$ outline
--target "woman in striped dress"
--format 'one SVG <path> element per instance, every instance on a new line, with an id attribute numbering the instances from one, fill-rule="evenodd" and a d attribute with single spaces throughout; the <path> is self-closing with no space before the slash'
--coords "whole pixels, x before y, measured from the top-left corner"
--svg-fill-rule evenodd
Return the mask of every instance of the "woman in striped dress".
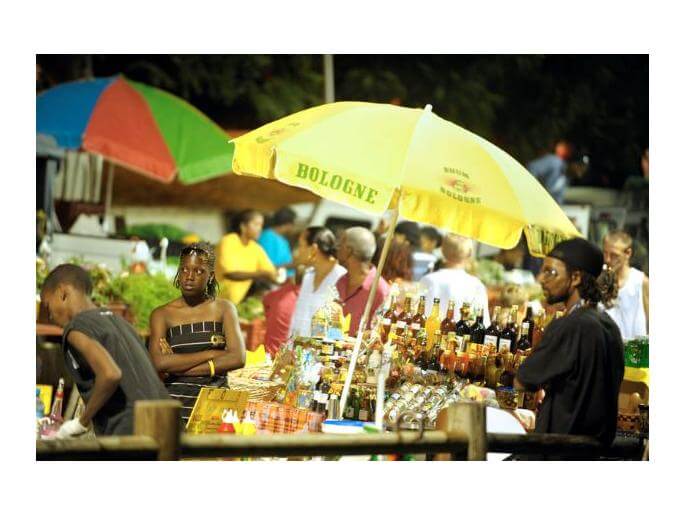
<path id="1" fill-rule="evenodd" d="M 155 309 L 150 317 L 150 355 L 155 368 L 161 374 L 171 397 L 181 401 L 183 405 L 182 413 L 183 421 L 187 422 L 201 388 L 205 386 L 224 386 L 226 382 L 226 372 L 245 366 L 245 347 L 239 325 L 235 306 L 228 300 L 216 298 L 218 286 L 215 276 L 215 254 L 212 246 L 203 242 L 185 247 L 181 253 L 180 263 L 174 283 L 181 292 L 181 297 Z"/>

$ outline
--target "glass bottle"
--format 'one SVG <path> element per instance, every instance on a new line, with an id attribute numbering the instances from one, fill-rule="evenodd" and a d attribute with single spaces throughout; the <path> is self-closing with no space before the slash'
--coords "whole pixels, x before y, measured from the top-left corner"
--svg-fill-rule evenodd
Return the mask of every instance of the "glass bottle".
<path id="1" fill-rule="evenodd" d="M 498 320 L 500 315 L 501 307 L 496 305 L 493 312 L 493 317 L 491 320 L 491 325 L 485 330 L 484 337 L 484 345 L 488 348 L 488 352 L 496 352 L 498 345 L 498 340 L 500 335 L 500 331 L 498 325 Z"/>
<path id="2" fill-rule="evenodd" d="M 465 302 L 460 309 L 460 319 L 457 323 L 455 327 L 455 331 L 457 335 L 462 336 L 470 334 L 469 316 L 470 314 L 470 303 Z"/>
<path id="3" fill-rule="evenodd" d="M 385 344 L 388 340 L 390 329 L 392 324 L 397 322 L 396 305 L 397 299 L 396 295 L 392 295 L 390 304 L 388 308 L 384 313 L 382 319 L 382 340 Z"/>
<path id="4" fill-rule="evenodd" d="M 483 323 L 483 309 L 479 308 L 477 311 L 476 320 L 470 329 L 470 338 L 472 343 L 479 345 L 483 345 L 485 336 L 486 329 Z"/>
<path id="5" fill-rule="evenodd" d="M 425 311 L 426 309 L 426 300 L 425 296 L 420 296 L 416 313 L 412 319 L 410 328 L 412 333 L 412 336 L 416 338 L 420 330 L 425 327 L 426 323 Z"/>
<path id="6" fill-rule="evenodd" d="M 54 399 L 49 417 L 50 417 L 50 424 L 60 425 L 63 421 L 62 413 L 63 409 L 64 383 L 64 379 L 60 377 L 58 384 L 57 392 Z"/>
<path id="7" fill-rule="evenodd" d="M 442 335 L 446 335 L 450 332 L 455 330 L 454 316 L 455 306 L 455 301 L 451 300 L 448 302 L 448 306 L 446 316 L 441 323 L 440 330 Z"/>
<path id="8" fill-rule="evenodd" d="M 507 324 L 505 328 L 501 333 L 498 340 L 498 347 L 497 349 L 498 353 L 509 352 L 514 352 L 514 347 L 516 343 L 516 335 L 512 318 L 511 312 L 508 316 L 508 320 Z"/>
<path id="9" fill-rule="evenodd" d="M 413 317 L 411 309 L 412 298 L 408 294 L 405 299 L 404 307 L 402 311 L 398 314 L 396 325 L 396 331 L 399 336 L 403 334 L 405 330 L 405 328 L 409 326 Z"/>
<path id="10" fill-rule="evenodd" d="M 532 344 L 529 338 L 530 330 L 529 322 L 525 320 L 522 322 L 522 326 L 521 335 L 517 344 L 516 348 L 517 352 L 527 353 L 531 348 Z"/>
<path id="11" fill-rule="evenodd" d="M 440 330 L 441 326 L 440 311 L 440 298 L 434 298 L 433 303 L 432 310 L 427 320 L 425 325 L 427 337 L 427 345 L 430 347 L 434 345 L 435 341 L 435 334 L 436 330 Z"/>

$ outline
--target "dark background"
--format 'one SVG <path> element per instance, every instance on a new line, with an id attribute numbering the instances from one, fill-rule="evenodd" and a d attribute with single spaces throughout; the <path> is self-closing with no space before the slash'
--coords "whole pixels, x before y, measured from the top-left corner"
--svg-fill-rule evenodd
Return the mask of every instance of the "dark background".
<path id="1" fill-rule="evenodd" d="M 640 155 L 648 145 L 648 55 L 335 55 L 334 59 L 336 100 L 390 102 L 409 107 L 421 107 L 430 102 L 435 113 L 488 139 L 524 163 L 550 150 L 557 138 L 567 138 L 575 144 L 578 152 L 590 155 L 589 171 L 577 184 L 622 188 L 628 176 L 640 174 Z M 37 55 L 37 91 L 66 81 L 124 73 L 128 78 L 165 89 L 186 99 L 225 128 L 250 129 L 283 116 L 323 102 L 323 59 L 320 55 Z"/>

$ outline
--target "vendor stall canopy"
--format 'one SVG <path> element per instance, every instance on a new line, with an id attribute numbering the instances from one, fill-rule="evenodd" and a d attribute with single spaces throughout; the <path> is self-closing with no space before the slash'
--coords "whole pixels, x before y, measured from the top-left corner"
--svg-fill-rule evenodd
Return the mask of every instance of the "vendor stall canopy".
<path id="1" fill-rule="evenodd" d="M 399 216 L 448 230 L 500 248 L 514 248 L 524 230 L 531 254 L 543 256 L 558 242 L 579 235 L 578 231 L 562 210 L 533 176 L 511 156 L 486 140 L 434 114 L 428 105 L 425 110 L 362 102 L 336 102 L 304 110 L 266 125 L 233 140 L 235 146 L 233 172 L 276 180 L 373 214 L 380 214 L 390 208 L 399 207 Z"/>
<path id="2" fill-rule="evenodd" d="M 78 149 L 101 155 L 110 161 L 164 183 L 170 183 L 176 176 L 181 183 L 189 184 L 227 174 L 231 171 L 233 144 L 226 145 L 226 133 L 205 115 L 183 100 L 165 91 L 130 80 L 121 76 L 78 81 L 59 85 L 37 95 L 37 137 L 50 138 L 61 148 L 68 150 Z"/>

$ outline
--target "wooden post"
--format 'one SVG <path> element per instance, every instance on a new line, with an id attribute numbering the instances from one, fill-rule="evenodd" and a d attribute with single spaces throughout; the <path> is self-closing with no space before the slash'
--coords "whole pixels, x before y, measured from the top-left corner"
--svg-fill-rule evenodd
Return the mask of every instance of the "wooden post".
<path id="1" fill-rule="evenodd" d="M 486 425 L 486 411 L 483 405 L 473 402 L 459 402 L 451 405 L 441 411 L 438 416 L 437 420 L 436 429 L 444 431 L 450 436 L 462 436 L 466 438 L 468 442 L 467 455 L 467 460 L 486 460 L 487 448 Z M 450 459 L 445 454 L 437 455 L 437 460 L 443 460 Z"/>
<path id="2" fill-rule="evenodd" d="M 146 401 L 136 401 L 134 409 L 134 435 L 141 436 L 150 436 L 159 444 L 158 460 L 179 460 L 180 450 L 181 419 L 180 415 L 181 402 L 173 400 L 150 400 Z"/>

